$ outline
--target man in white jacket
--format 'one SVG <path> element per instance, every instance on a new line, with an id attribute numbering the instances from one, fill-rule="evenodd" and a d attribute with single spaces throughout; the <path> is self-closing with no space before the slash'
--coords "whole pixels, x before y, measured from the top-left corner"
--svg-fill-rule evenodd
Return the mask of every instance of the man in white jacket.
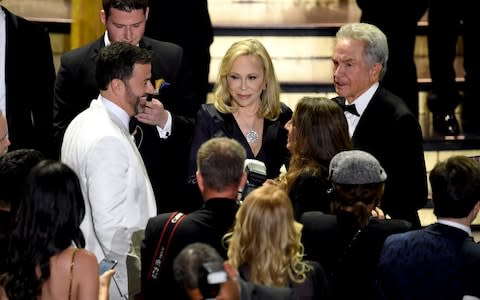
<path id="1" fill-rule="evenodd" d="M 151 51 L 121 42 L 115 42 L 99 51 L 96 66 L 96 80 L 101 92 L 97 99 L 92 100 L 90 107 L 75 117 L 66 130 L 61 151 L 61 160 L 74 169 L 80 180 L 86 204 L 86 216 L 81 226 L 86 239 L 86 248 L 95 253 L 99 261 L 104 258 L 118 260 L 114 282 L 110 288 L 111 299 L 126 299 L 138 292 L 137 287 L 132 286 L 133 281 L 139 283 L 139 269 L 127 267 L 127 254 L 135 251 L 136 241 L 141 241 L 141 235 L 148 219 L 156 214 L 156 205 L 151 185 L 143 161 L 129 132 L 129 120 L 140 111 L 149 109 L 146 95 L 155 91 L 151 83 Z"/>

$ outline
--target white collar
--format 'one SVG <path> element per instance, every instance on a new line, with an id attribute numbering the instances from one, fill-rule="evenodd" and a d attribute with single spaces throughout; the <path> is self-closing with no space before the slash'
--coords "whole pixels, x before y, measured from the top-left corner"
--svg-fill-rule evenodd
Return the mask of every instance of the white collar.
<path id="1" fill-rule="evenodd" d="M 461 230 L 465 231 L 470 236 L 472 236 L 472 232 L 470 227 L 464 225 L 459 223 L 443 219 L 437 219 L 437 223 L 442 224 L 448 226 L 454 227 Z"/>
<path id="2" fill-rule="evenodd" d="M 347 103 L 347 102 L 344 104 L 355 104 L 355 107 L 359 114 L 362 115 L 369 103 L 379 86 L 379 82 L 376 82 L 362 94 L 351 103 Z"/>
<path id="3" fill-rule="evenodd" d="M 127 130 L 128 132 L 129 127 L 130 115 L 129 117 L 128 113 L 119 106 L 114 103 L 101 95 L 99 95 L 98 99 L 103 103 L 108 112 L 114 115 L 120 120 Z"/>

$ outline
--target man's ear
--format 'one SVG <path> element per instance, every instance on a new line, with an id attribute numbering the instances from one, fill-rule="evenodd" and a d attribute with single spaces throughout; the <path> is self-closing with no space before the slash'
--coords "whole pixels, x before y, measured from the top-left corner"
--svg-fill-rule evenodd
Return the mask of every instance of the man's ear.
<path id="1" fill-rule="evenodd" d="M 200 171 L 197 170 L 195 173 L 196 178 L 197 182 L 197 184 L 201 192 L 203 192 L 204 188 L 204 182 L 203 177 L 200 172 Z"/>
<path id="2" fill-rule="evenodd" d="M 370 68 L 369 73 L 370 80 L 375 81 L 379 79 L 380 79 L 380 74 L 383 67 L 380 63 L 376 63 Z"/>
<path id="3" fill-rule="evenodd" d="M 243 189 L 245 186 L 247 182 L 247 173 L 244 171 L 240 180 L 239 186 L 239 190 L 243 190 Z"/>
<path id="4" fill-rule="evenodd" d="M 107 22 L 106 17 L 107 19 L 105 11 L 102 9 L 100 12 L 100 19 L 102 23 L 106 26 L 106 20 Z"/>
<path id="5" fill-rule="evenodd" d="M 478 201 L 473 208 L 472 213 L 473 211 L 473 216 L 472 220 L 474 220 L 477 216 L 480 210 L 480 201 Z"/>
<path id="6" fill-rule="evenodd" d="M 122 80 L 114 78 L 114 80 L 113 78 L 109 84 L 112 92 L 116 94 L 121 93 L 122 89 L 123 89 L 125 84 Z"/>

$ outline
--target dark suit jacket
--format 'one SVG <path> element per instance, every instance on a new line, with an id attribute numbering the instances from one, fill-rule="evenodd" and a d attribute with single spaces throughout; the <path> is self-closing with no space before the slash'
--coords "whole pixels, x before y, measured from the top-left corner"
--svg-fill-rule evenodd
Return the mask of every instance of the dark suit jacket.
<path id="1" fill-rule="evenodd" d="M 186 200 L 183 194 L 191 139 L 195 114 L 199 107 L 201 102 L 191 88 L 191 74 L 184 61 L 182 48 L 174 44 L 158 41 L 144 37 L 139 46 L 153 50 L 152 71 L 152 80 L 163 79 L 171 84 L 167 90 L 161 94 L 160 98 L 166 109 L 170 111 L 173 117 L 172 134 L 168 139 L 160 139 L 154 126 L 140 124 L 143 130 L 143 141 L 139 148 L 146 166 L 155 194 L 158 212 L 165 212 L 184 209 L 182 201 Z M 100 49 L 104 47 L 104 36 L 87 45 L 64 54 L 61 58 L 61 63 L 55 84 L 54 111 L 54 117 L 55 139 L 59 151 L 65 129 L 74 117 L 87 108 L 92 100 L 98 96 L 99 92 L 95 79 L 95 60 Z"/>
<path id="2" fill-rule="evenodd" d="M 54 157 L 52 145 L 53 134 L 52 129 L 53 106 L 52 102 L 55 77 L 55 70 L 50 39 L 47 29 L 40 25 L 13 14 L 5 8 L 1 7 L 5 13 L 6 33 L 5 73 L 6 95 L 6 114 L 9 130 L 9 138 L 11 142 L 10 150 L 25 148 L 31 148 L 39 150 L 49 157 Z"/>
<path id="3" fill-rule="evenodd" d="M 376 266 L 384 240 L 391 234 L 408 231 L 412 225 L 404 220 L 379 220 L 373 217 L 367 226 L 356 235 L 358 228 L 352 214 L 346 212 L 335 215 L 324 214 L 320 212 L 305 212 L 299 221 L 303 224 L 302 237 L 306 259 L 319 262 L 325 270 L 330 282 L 334 299 L 372 299 Z"/>
<path id="4" fill-rule="evenodd" d="M 266 286 L 258 285 L 239 279 L 241 293 L 240 298 L 242 300 L 293 300 L 298 299 L 290 288 L 268 287 Z"/>
<path id="5" fill-rule="evenodd" d="M 393 218 L 410 221 L 416 227 L 420 227 L 417 210 L 423 207 L 427 200 L 427 181 L 423 147 L 423 139 L 421 129 L 417 120 L 401 99 L 380 86 L 377 90 L 360 118 L 352 138 L 353 148 L 368 152 L 376 157 L 388 175 L 383 198 L 381 202 L 381 208 Z"/>
<path id="6" fill-rule="evenodd" d="M 474 242 L 465 231 L 451 226 L 435 223 L 423 229 L 400 234 L 393 235 L 386 239 L 379 262 L 378 277 L 381 299 L 462 299 L 463 295 L 469 295 L 480 297 L 480 245 Z"/>
<path id="7" fill-rule="evenodd" d="M 226 259 L 226 249 L 222 243 L 223 235 L 229 231 L 233 225 L 238 205 L 234 199 L 229 199 L 220 198 L 207 200 L 202 208 L 189 214 L 179 223 L 174 234 L 167 254 L 162 263 L 163 265 L 157 280 L 151 279 L 147 280 L 149 272 L 157 244 L 159 238 L 171 213 L 165 213 L 150 219 L 147 224 L 145 232 L 145 237 L 141 247 L 142 273 L 142 289 L 145 299 L 158 299 L 158 295 L 176 295 L 183 294 L 182 289 L 177 286 L 172 273 L 173 260 L 178 253 L 186 246 L 194 242 L 203 242 L 212 246 Z"/>
<path id="8" fill-rule="evenodd" d="M 185 56 L 191 66 L 194 80 L 193 84 L 197 90 L 205 103 L 209 89 L 209 73 L 211 57 L 210 52 L 210 45 L 212 44 L 214 35 L 209 13 L 207 0 L 177 0 L 173 1 L 169 0 L 157 0 L 149 2 L 149 17 L 146 22 L 145 35 L 154 39 L 174 43 L 184 48 Z"/>
<path id="9" fill-rule="evenodd" d="M 282 107 L 280 115 L 276 121 L 264 120 L 262 147 L 257 156 L 254 155 L 245 137 L 236 122 L 232 114 L 225 114 L 218 112 L 212 104 L 203 104 L 197 114 L 194 136 L 190 153 L 189 175 L 193 176 L 196 170 L 196 162 L 197 152 L 202 143 L 213 137 L 218 137 L 223 136 L 235 139 L 242 144 L 247 152 L 247 158 L 260 160 L 265 163 L 267 171 L 267 178 L 276 178 L 280 173 L 280 169 L 283 164 L 288 165 L 290 154 L 286 147 L 287 141 L 287 132 L 284 126 L 290 119 L 292 115 L 292 110 L 286 105 L 282 103 Z"/>

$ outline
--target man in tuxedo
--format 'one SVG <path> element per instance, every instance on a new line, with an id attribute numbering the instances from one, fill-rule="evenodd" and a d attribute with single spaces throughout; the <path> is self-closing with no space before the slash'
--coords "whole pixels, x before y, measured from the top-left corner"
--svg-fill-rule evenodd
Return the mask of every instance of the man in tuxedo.
<path id="1" fill-rule="evenodd" d="M 151 81 L 156 85 L 163 82 L 160 93 L 137 118 L 140 121 L 136 133 L 138 147 L 146 166 L 154 191 L 157 202 L 158 213 L 181 209 L 185 209 L 187 197 L 183 194 L 186 181 L 188 159 L 195 115 L 203 99 L 198 98 L 191 85 L 193 81 L 191 74 L 185 62 L 182 48 L 172 43 L 163 42 L 144 37 L 145 26 L 149 11 L 148 0 L 104 0 L 100 17 L 106 28 L 105 34 L 94 42 L 66 53 L 61 58 L 61 63 L 55 84 L 54 109 L 54 127 L 56 144 L 60 146 L 65 128 L 75 116 L 88 107 L 89 102 L 98 96 L 98 88 L 95 82 L 95 60 L 100 49 L 114 41 L 121 41 L 153 51 Z"/>
<path id="2" fill-rule="evenodd" d="M 118 260 L 114 279 L 115 283 L 110 286 L 111 299 L 123 299 L 137 292 L 132 284 L 138 278 L 136 289 L 140 288 L 140 270 L 127 267 L 127 255 L 135 251 L 137 236 L 142 236 L 148 219 L 156 214 L 156 205 L 152 187 L 139 152 L 129 131 L 129 120 L 135 116 L 139 110 L 147 109 L 152 104 L 146 101 L 146 95 L 153 92 L 154 88 L 150 81 L 152 53 L 148 50 L 122 42 L 113 42 L 109 46 L 102 48 L 98 54 L 96 68 L 96 80 L 100 90 L 99 98 L 92 100 L 88 108 L 74 118 L 67 128 L 63 141 L 61 152 L 62 161 L 71 167 L 79 177 L 85 203 L 87 217 L 82 221 L 81 228 L 86 240 L 86 248 L 95 253 L 99 262 L 104 258 Z M 137 265 L 141 264 L 138 256 Z"/>
<path id="3" fill-rule="evenodd" d="M 386 36 L 376 26 L 365 23 L 350 23 L 341 27 L 336 35 L 337 39 L 332 59 L 334 68 L 333 77 L 336 92 L 340 97 L 333 99 L 345 110 L 354 149 L 366 151 L 376 157 L 389 176 L 386 182 L 384 195 L 381 204 L 381 209 L 393 218 L 406 220 L 412 223 L 414 227 L 420 227 L 420 222 L 417 211 L 425 205 L 427 198 L 427 184 L 425 163 L 423 149 L 423 139 L 420 126 L 415 116 L 408 108 L 403 100 L 383 87 L 380 81 L 385 74 L 388 55 L 388 46 Z"/>
<path id="4" fill-rule="evenodd" d="M 478 162 L 466 156 L 454 156 L 438 163 L 430 173 L 430 180 L 432 191 L 432 199 L 437 222 L 422 229 L 399 234 L 392 235 L 385 240 L 378 267 L 378 280 L 381 299 L 465 299 L 465 295 L 474 296 L 468 299 L 480 299 L 480 245 L 473 240 L 470 226 L 476 217 L 480 209 L 480 166 Z"/>
<path id="5" fill-rule="evenodd" d="M 270 300 L 297 299 L 292 289 L 288 288 L 272 287 L 263 286 L 255 284 L 242 280 L 233 266 L 219 255 L 214 248 L 207 244 L 201 243 L 193 243 L 184 248 L 175 259 L 173 271 L 176 280 L 183 288 L 187 293 L 190 299 L 194 300 L 207 299 L 250 300 Z"/>
<path id="6" fill-rule="evenodd" d="M 246 174 L 244 170 L 244 164 L 246 157 L 246 152 L 243 146 L 235 140 L 225 137 L 215 137 L 203 143 L 198 150 L 196 180 L 204 200 L 203 207 L 187 215 L 167 213 L 161 214 L 150 219 L 146 225 L 145 236 L 141 249 L 142 269 L 142 292 L 145 300 L 158 299 L 160 294 L 177 295 L 176 299 L 181 299 L 182 290 L 176 285 L 171 273 L 174 258 L 185 246 L 194 242 L 204 242 L 214 247 L 226 259 L 227 255 L 223 242 L 223 236 L 230 230 L 233 225 L 238 208 L 237 197 L 238 191 L 243 189 L 246 181 Z M 169 232 L 174 221 L 175 231 L 169 236 L 163 236 L 164 232 Z M 164 243 L 159 247 L 159 238 L 169 239 L 168 244 Z M 159 249 L 163 246 L 168 247 L 168 252 L 159 253 Z M 161 261 L 160 266 L 155 263 Z"/>
<path id="7" fill-rule="evenodd" d="M 4 7 L 0 5 L 0 52 L 2 56 L 0 60 L 0 109 L 8 122 L 9 132 L 8 136 L 11 142 L 10 150 L 26 148 L 32 148 L 42 152 L 49 157 L 54 157 L 53 150 L 51 143 L 53 137 L 52 126 L 52 106 L 53 88 L 55 77 L 55 70 L 49 34 L 46 28 L 36 23 L 27 20 L 12 13 Z"/>

